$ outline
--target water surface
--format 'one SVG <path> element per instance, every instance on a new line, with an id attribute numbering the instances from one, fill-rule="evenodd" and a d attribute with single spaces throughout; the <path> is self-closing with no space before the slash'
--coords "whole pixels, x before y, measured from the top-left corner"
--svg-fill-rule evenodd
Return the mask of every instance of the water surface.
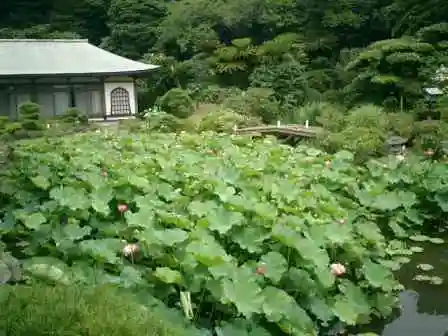
<path id="1" fill-rule="evenodd" d="M 438 245 L 423 243 L 415 244 L 424 248 L 424 252 L 414 255 L 411 262 L 403 267 L 398 273 L 398 277 L 406 289 L 400 296 L 401 309 L 397 317 L 390 322 L 386 322 L 376 323 L 368 327 L 366 331 L 374 332 L 383 336 L 448 336 L 448 235 L 444 236 L 446 243 Z M 412 279 L 419 274 L 435 275 L 441 277 L 445 282 L 441 285 L 434 285 Z M 418 264 L 429 264 L 434 266 L 434 270 L 425 272 L 418 269 Z"/>

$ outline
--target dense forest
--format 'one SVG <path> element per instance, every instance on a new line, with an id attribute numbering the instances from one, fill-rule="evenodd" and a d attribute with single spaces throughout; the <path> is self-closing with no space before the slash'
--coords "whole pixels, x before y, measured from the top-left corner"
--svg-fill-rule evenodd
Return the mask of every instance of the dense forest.
<path id="1" fill-rule="evenodd" d="M 88 38 L 90 42 L 126 57 L 165 65 L 147 84 L 148 97 L 159 96 L 174 87 L 186 88 L 198 94 L 207 94 L 214 86 L 246 88 L 253 87 L 273 89 L 276 98 L 287 104 L 299 105 L 309 101 L 321 100 L 343 103 L 348 106 L 364 102 L 374 103 L 390 109 L 406 110 L 415 108 L 423 98 L 422 86 L 438 84 L 447 77 L 434 75 L 440 66 L 448 63 L 448 24 L 446 20 L 448 2 L 444 0 L 371 0 L 367 1 L 351 0 L 332 1 L 326 0 L 221 0 L 217 1 L 199 0 L 166 1 L 160 0 L 71 0 L 66 1 L 46 0 L 3 0 L 0 5 L 0 38 L 44 38 L 77 37 Z"/>

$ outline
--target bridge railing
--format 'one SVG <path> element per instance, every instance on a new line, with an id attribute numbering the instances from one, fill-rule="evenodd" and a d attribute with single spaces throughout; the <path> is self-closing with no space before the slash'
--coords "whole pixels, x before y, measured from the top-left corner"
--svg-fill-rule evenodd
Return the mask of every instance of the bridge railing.
<path id="1" fill-rule="evenodd" d="M 274 134 L 281 134 L 294 136 L 307 137 L 315 137 L 319 133 L 324 130 L 320 127 L 314 127 L 309 125 L 309 121 L 307 120 L 304 125 L 296 124 L 282 124 L 278 120 L 276 125 L 267 125 L 243 128 L 239 128 L 235 125 L 233 129 L 235 133 L 240 134 L 261 134 L 265 133 Z"/>

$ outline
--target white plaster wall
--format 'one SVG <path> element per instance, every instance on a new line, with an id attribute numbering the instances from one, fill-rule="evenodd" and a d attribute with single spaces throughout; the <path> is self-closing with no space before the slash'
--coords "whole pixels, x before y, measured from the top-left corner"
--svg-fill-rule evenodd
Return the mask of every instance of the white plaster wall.
<path id="1" fill-rule="evenodd" d="M 111 115 L 111 98 L 110 96 L 112 91 L 116 88 L 121 87 L 127 90 L 129 93 L 131 113 L 133 115 L 137 114 L 136 97 L 136 93 L 134 89 L 134 82 L 130 81 L 132 82 L 105 82 L 104 85 L 105 99 L 106 111 L 106 115 Z"/>

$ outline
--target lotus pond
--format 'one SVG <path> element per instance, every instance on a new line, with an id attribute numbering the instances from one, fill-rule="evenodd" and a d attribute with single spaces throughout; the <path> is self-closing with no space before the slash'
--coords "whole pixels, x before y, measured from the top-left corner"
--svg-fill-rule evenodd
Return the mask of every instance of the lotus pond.
<path id="1" fill-rule="evenodd" d="M 406 274 L 399 277 L 407 288 L 407 268 L 415 262 L 420 266 L 417 286 L 435 286 L 426 288 L 444 288 L 442 266 L 436 264 L 440 251 L 432 250 L 445 242 L 434 234 L 443 228 L 448 209 L 448 166 L 430 158 L 408 157 L 404 159 L 393 157 L 371 161 L 362 167 L 354 164 L 352 154 L 344 151 L 331 155 L 306 147 L 291 148 L 270 138 L 256 141 L 243 137 L 212 134 L 123 134 L 105 130 L 99 133 L 26 141 L 15 145 L 8 167 L 2 170 L 0 180 L 0 233 L 2 244 L 2 282 L 45 280 L 52 283 L 92 285 L 110 283 L 137 292 L 145 292 L 174 308 L 203 335 L 233 336 L 326 335 L 340 323 L 345 327 L 367 325 L 372 330 L 371 321 L 392 316 L 403 287 L 397 279 L 396 272 Z M 419 299 L 434 301 L 429 291 Z M 437 297 L 442 295 L 432 289 Z"/>

